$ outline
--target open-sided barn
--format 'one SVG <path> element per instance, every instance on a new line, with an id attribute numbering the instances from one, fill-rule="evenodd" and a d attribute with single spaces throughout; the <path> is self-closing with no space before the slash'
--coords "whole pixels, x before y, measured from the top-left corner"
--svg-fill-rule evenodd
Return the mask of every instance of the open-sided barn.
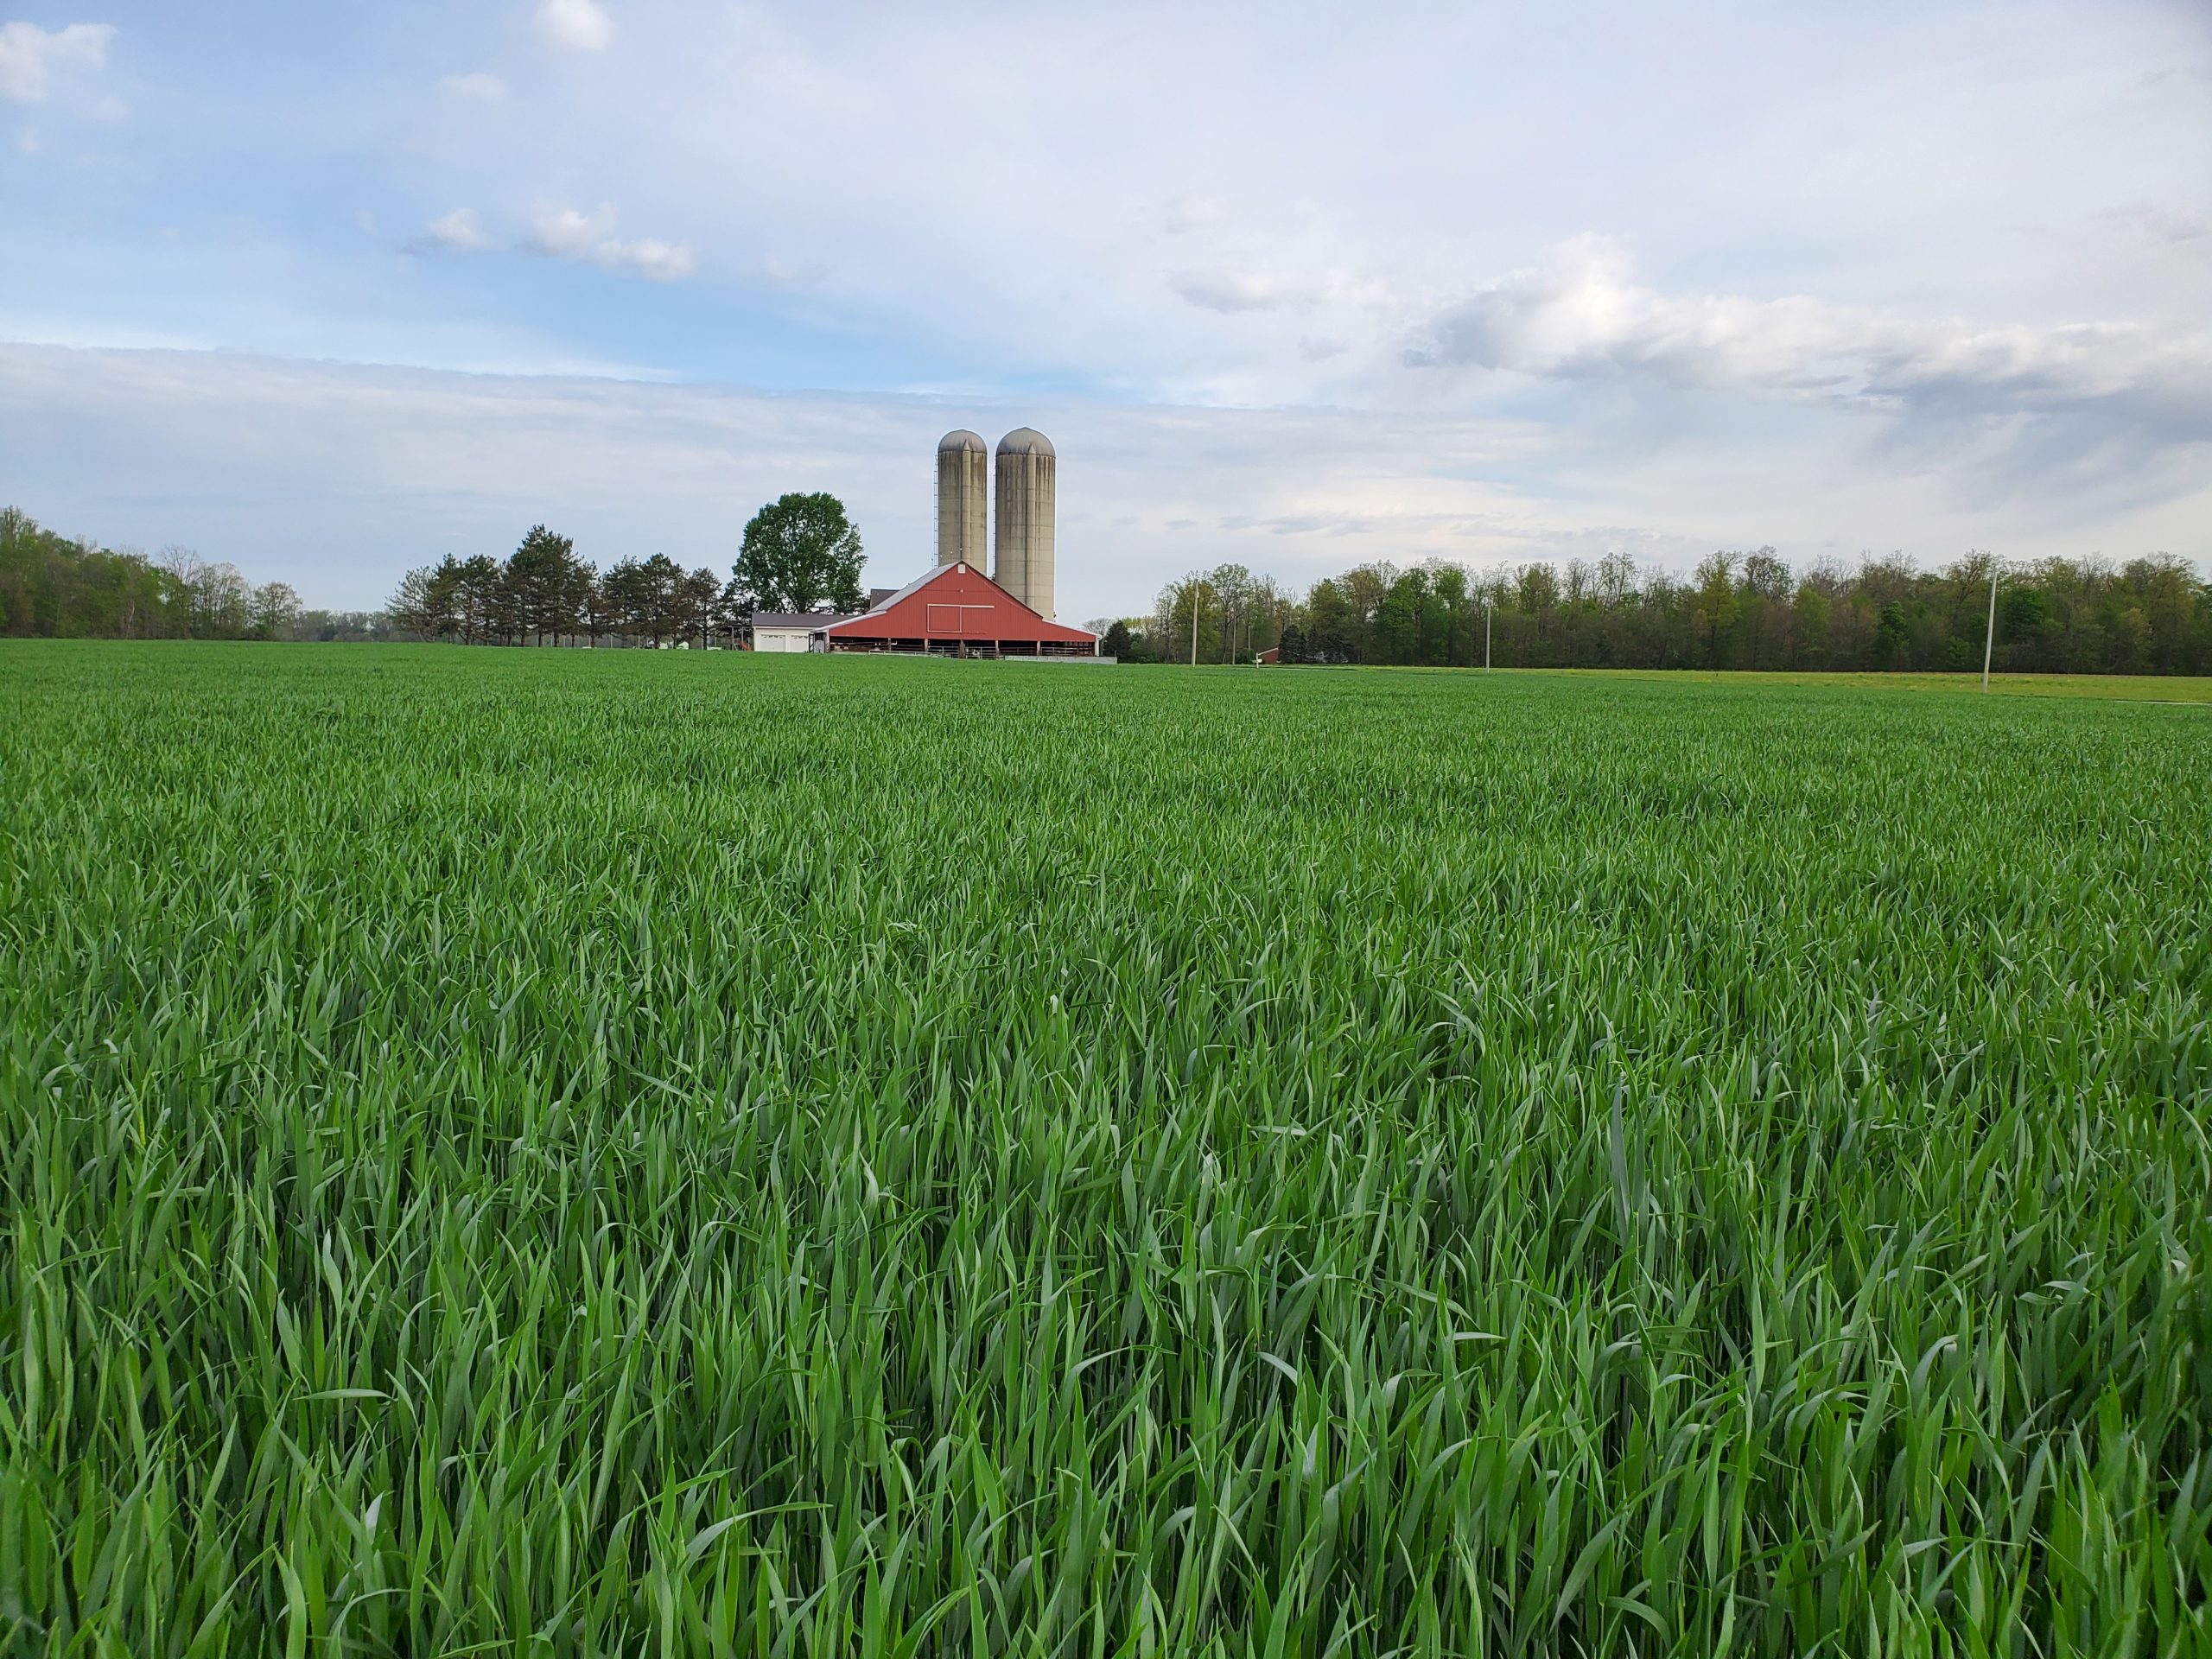
<path id="1" fill-rule="evenodd" d="M 1024 604 L 964 560 L 936 567 L 859 615 L 839 620 L 822 628 L 817 636 L 830 652 L 900 652 L 993 657 L 1095 657 L 1097 634 L 1050 620 Z"/>

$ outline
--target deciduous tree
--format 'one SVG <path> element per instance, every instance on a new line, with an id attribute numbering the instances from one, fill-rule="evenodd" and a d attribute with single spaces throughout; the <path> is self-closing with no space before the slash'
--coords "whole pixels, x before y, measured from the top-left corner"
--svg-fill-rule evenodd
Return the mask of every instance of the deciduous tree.
<path id="1" fill-rule="evenodd" d="M 747 622 L 755 610 L 801 613 L 826 608 L 855 613 L 862 607 L 859 574 L 865 557 L 860 534 L 837 498 L 826 493 L 793 493 L 763 506 L 745 528 L 741 550 L 731 570 Z"/>
<path id="2" fill-rule="evenodd" d="M 289 583 L 275 580 L 252 591 L 251 607 L 253 619 L 252 628 L 257 638 L 270 640 L 288 640 L 293 638 L 303 608 L 299 594 Z"/>

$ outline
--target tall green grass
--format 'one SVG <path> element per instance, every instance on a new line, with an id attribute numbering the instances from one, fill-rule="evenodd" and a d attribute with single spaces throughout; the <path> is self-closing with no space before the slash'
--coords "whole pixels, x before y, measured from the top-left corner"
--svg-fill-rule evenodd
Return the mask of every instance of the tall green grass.
<path id="1" fill-rule="evenodd" d="M 1108 671 L 700 655 L 42 645 L 0 652 L 0 1652 L 858 1655 L 2183 1654 L 2211 1649 L 2212 726 L 2199 709 L 1797 688 L 1466 676 Z"/>

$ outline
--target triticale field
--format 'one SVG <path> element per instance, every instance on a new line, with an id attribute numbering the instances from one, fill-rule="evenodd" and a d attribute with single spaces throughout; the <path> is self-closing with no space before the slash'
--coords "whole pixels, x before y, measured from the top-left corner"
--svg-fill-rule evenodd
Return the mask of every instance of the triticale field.
<path id="1" fill-rule="evenodd" d="M 423 647 L 8 645 L 0 673 L 0 1654 L 559 1656 L 2185 1655 L 2212 1646 L 2212 709 L 1850 686 L 1356 671 L 1199 671 Z"/>

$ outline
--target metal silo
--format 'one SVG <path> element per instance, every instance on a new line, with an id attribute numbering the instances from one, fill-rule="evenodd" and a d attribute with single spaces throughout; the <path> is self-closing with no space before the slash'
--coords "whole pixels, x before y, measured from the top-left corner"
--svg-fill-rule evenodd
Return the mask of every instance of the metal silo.
<path id="1" fill-rule="evenodd" d="M 1027 606 L 1048 619 L 1053 617 L 1054 550 L 1056 501 L 1056 456 L 1052 445 L 1040 432 L 1025 427 L 1007 434 L 996 450 L 996 516 L 995 582 Z"/>
<path id="2" fill-rule="evenodd" d="M 946 434 L 937 448 L 937 563 L 942 566 L 964 562 L 980 571 L 986 567 L 988 450 L 982 436 L 963 429 Z"/>

